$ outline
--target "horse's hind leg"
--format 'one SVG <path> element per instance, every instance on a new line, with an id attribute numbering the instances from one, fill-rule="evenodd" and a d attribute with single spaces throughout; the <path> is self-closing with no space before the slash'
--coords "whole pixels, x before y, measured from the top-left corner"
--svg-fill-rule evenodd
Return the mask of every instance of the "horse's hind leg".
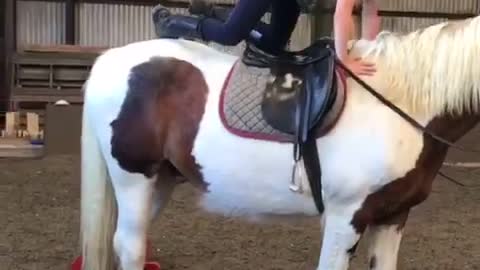
<path id="1" fill-rule="evenodd" d="M 369 236 L 370 240 L 369 247 L 369 270 L 393 270 L 397 269 L 397 262 L 403 228 L 408 217 L 409 210 L 406 211 L 394 216 L 389 219 L 384 221 L 380 224 L 374 225 L 369 227 Z"/>
<path id="2" fill-rule="evenodd" d="M 155 221 L 167 205 L 170 200 L 172 194 L 175 187 L 183 181 L 177 179 L 178 174 L 175 168 L 168 163 L 164 163 L 158 171 L 156 179 L 155 187 L 152 200 L 153 203 L 151 215 L 151 222 Z"/>
<path id="3" fill-rule="evenodd" d="M 113 185 L 117 199 L 118 209 L 118 213 L 117 226 L 113 241 L 115 250 L 120 262 L 121 269 L 126 270 L 143 270 L 146 254 L 146 241 L 147 233 L 151 218 L 152 208 L 152 199 L 154 190 L 155 180 L 146 178 L 139 174 L 131 174 L 115 166 L 115 170 L 110 170 Z"/>

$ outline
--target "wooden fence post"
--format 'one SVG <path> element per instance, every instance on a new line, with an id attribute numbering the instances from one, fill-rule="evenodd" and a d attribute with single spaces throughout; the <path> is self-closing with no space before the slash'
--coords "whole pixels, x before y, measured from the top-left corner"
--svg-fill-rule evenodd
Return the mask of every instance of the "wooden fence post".
<path id="1" fill-rule="evenodd" d="M 5 134 L 6 137 L 15 137 L 17 136 L 16 133 L 18 129 L 20 122 L 20 116 L 19 112 L 7 112 L 6 115 Z"/>
<path id="2" fill-rule="evenodd" d="M 27 132 L 28 136 L 32 139 L 39 139 L 40 134 L 39 121 L 39 115 L 35 113 L 33 113 L 27 112 Z"/>

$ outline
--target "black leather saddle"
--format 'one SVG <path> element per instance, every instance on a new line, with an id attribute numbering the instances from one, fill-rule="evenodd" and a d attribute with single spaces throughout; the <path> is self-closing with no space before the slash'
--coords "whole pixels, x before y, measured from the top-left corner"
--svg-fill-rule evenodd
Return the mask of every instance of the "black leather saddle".
<path id="1" fill-rule="evenodd" d="M 335 70 L 335 54 L 333 40 L 325 38 L 318 40 L 304 50 L 295 52 L 284 52 L 277 56 L 265 53 L 257 48 L 252 44 L 247 44 L 242 60 L 246 64 L 262 68 L 269 68 L 274 79 L 267 84 L 262 101 L 262 113 L 265 120 L 273 127 L 285 133 L 292 135 L 294 139 L 294 161 L 297 162 L 303 158 L 313 197 L 319 213 L 324 212 L 324 207 L 322 195 L 321 169 L 316 142 L 316 138 L 320 135 L 315 131 L 323 124 L 334 104 L 338 104 L 337 100 L 340 92 L 337 86 L 338 80 Z M 337 110 L 333 113 L 340 114 L 342 110 Z"/>
<path id="2" fill-rule="evenodd" d="M 256 47 L 252 44 L 248 44 L 243 56 L 242 61 L 247 65 L 263 68 L 269 68 L 274 78 L 273 82 L 269 83 L 264 92 L 262 103 L 262 110 L 265 120 L 273 127 L 296 138 L 298 143 L 305 142 L 310 131 L 320 124 L 329 111 L 337 96 L 337 79 L 335 71 L 335 53 L 333 47 L 333 41 L 329 39 L 320 39 L 302 51 L 294 52 L 285 52 L 277 56 L 266 53 Z"/>

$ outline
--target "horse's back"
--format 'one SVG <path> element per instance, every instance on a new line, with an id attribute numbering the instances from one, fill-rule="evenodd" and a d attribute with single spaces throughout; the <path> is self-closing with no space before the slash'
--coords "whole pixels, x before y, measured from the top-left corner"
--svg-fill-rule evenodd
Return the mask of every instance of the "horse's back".
<path id="1" fill-rule="evenodd" d="M 231 62 L 235 61 L 236 57 L 231 55 L 226 54 L 200 43 L 192 41 L 177 39 L 157 39 L 132 43 L 124 46 L 109 49 L 97 58 L 93 66 L 87 83 L 86 94 L 101 94 L 97 91 L 106 92 L 115 86 L 120 87 L 113 82 L 124 83 L 127 81 L 132 68 L 146 62 L 158 57 L 173 58 L 188 62 L 199 68 L 203 72 L 210 70 L 218 65 L 230 65 Z M 97 87 L 90 86 L 100 82 L 106 83 L 108 87 L 101 87 L 93 93 L 90 90 Z M 119 89 L 115 89 L 115 93 L 118 94 Z"/>
<path id="2" fill-rule="evenodd" d="M 227 68 L 235 61 L 235 57 L 221 52 L 200 43 L 186 40 L 168 39 L 158 39 L 133 43 L 123 46 L 110 49 L 106 51 L 96 59 L 84 88 L 84 100 L 85 106 L 96 111 L 96 113 L 102 115 L 106 113 L 110 115 L 117 115 L 129 88 L 128 83 L 132 70 L 135 67 L 159 57 L 172 58 L 188 62 L 200 69 L 207 80 L 215 75 L 214 71 L 221 67 Z"/>

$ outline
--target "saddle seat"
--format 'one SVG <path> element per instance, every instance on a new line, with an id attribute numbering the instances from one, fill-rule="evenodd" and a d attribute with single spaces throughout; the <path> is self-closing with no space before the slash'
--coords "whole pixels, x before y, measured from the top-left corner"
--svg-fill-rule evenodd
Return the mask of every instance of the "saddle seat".
<path id="1" fill-rule="evenodd" d="M 269 68 L 273 77 L 265 89 L 262 104 L 262 112 L 265 119 L 272 127 L 295 137 L 297 143 L 305 142 L 311 131 L 316 131 L 312 136 L 318 137 L 323 135 L 334 123 L 342 111 L 344 102 L 344 89 L 338 85 L 339 74 L 335 70 L 335 55 L 333 47 L 333 40 L 325 38 L 318 40 L 303 50 L 295 52 L 284 52 L 277 56 L 269 54 L 257 48 L 252 43 L 247 43 L 242 60 L 247 65 L 263 68 Z"/>

